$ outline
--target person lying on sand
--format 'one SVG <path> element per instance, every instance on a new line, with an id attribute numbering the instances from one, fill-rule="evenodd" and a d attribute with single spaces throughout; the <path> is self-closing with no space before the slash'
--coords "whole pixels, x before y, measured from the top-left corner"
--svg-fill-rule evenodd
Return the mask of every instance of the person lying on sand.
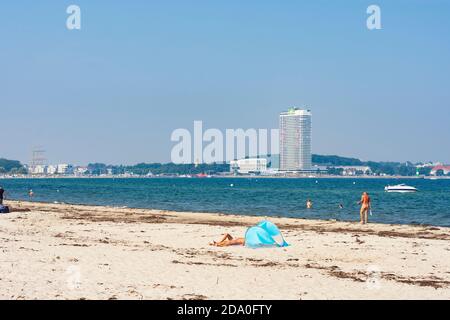
<path id="1" fill-rule="evenodd" d="M 224 237 L 218 242 L 214 241 L 209 245 L 220 247 L 235 246 L 239 245 L 244 246 L 245 244 L 245 238 L 234 238 L 229 234 L 224 234 Z"/>

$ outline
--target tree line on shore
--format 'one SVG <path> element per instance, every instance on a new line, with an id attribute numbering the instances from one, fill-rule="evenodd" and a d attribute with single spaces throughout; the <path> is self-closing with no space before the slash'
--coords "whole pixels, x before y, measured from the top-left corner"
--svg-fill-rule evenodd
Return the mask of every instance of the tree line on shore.
<path id="1" fill-rule="evenodd" d="M 338 166 L 356 166 L 369 167 L 372 173 L 376 175 L 380 175 L 384 174 L 388 175 L 411 176 L 417 175 L 417 171 L 421 175 L 429 176 L 432 169 L 432 167 L 417 167 L 418 164 L 414 164 L 410 162 L 406 162 L 402 163 L 398 162 L 389 162 L 361 161 L 360 159 L 343 157 L 334 155 L 330 156 L 318 155 L 313 155 L 312 160 L 313 163 L 319 165 L 328 167 L 328 173 L 334 175 L 342 175 L 343 169 Z"/>
<path id="2" fill-rule="evenodd" d="M 9 160 L 2 158 L 0 158 L 0 174 L 27 174 L 27 170 L 24 165 L 21 164 L 20 161 L 14 160 Z"/>
<path id="3" fill-rule="evenodd" d="M 181 175 L 210 174 L 215 174 L 225 172 L 229 172 L 230 169 L 229 164 L 220 163 L 206 164 L 201 164 L 197 165 L 193 164 L 155 163 L 142 163 L 130 166 L 120 165 L 116 166 L 99 163 L 93 163 L 88 165 L 88 173 L 94 175 L 98 175 L 110 173 L 116 175 L 130 173 L 137 175 L 150 175 L 148 174 L 159 175 L 163 174 L 170 175 Z"/>
<path id="4" fill-rule="evenodd" d="M 117 166 L 98 163 L 88 164 L 89 173 L 95 175 L 105 174 L 109 171 L 113 174 L 117 174 L 132 173 L 136 175 L 145 175 L 152 174 L 157 175 L 161 174 L 176 175 L 193 175 L 202 173 L 213 174 L 225 173 L 230 171 L 230 165 L 225 163 L 201 164 L 197 165 L 193 164 L 155 163 L 142 163 L 132 166 Z M 372 173 L 378 175 L 386 174 L 387 175 L 414 176 L 417 174 L 428 176 L 433 168 L 425 167 L 418 169 L 416 165 L 410 162 L 403 163 L 395 162 L 379 162 L 369 161 L 365 162 L 355 158 L 350 158 L 333 155 L 313 155 L 312 157 L 313 164 L 323 166 L 328 168 L 328 174 L 335 175 L 342 175 L 343 169 L 339 166 L 366 166 L 370 168 Z M 364 171 L 359 174 L 363 175 Z M 269 166 L 271 165 L 269 160 Z"/>
<path id="5" fill-rule="evenodd" d="M 182 175 L 211 174 L 217 174 L 229 172 L 230 168 L 229 164 L 223 163 L 201 164 L 148 163 L 141 163 L 134 165 L 109 165 L 101 163 L 92 163 L 87 166 L 87 174 L 94 175 L 101 175 L 110 173 L 116 175 L 131 173 L 135 175 Z M 376 175 L 388 175 L 413 176 L 417 174 L 428 176 L 431 171 L 432 167 L 417 167 L 417 165 L 410 162 L 403 163 L 395 162 L 379 162 L 369 161 L 365 162 L 355 158 L 350 158 L 333 155 L 313 155 L 312 160 L 314 164 L 328 168 L 328 174 L 335 175 L 342 175 L 343 169 L 339 166 L 364 166 L 369 167 L 372 173 Z M 27 167 L 16 160 L 8 160 L 0 157 L 0 174 L 20 175 L 28 173 Z M 358 173 L 363 175 L 363 172 Z M 269 166 L 271 165 L 269 160 Z"/>

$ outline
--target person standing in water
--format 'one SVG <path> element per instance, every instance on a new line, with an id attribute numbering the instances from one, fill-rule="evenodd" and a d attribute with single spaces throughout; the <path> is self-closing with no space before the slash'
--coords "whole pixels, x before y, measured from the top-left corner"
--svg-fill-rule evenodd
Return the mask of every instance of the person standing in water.
<path id="1" fill-rule="evenodd" d="M 3 187 L 0 186 L 0 205 L 3 205 L 4 196 L 5 190 L 4 191 Z"/>
<path id="2" fill-rule="evenodd" d="M 313 203 L 311 199 L 308 199 L 306 203 L 307 210 L 308 209 L 312 209 L 313 205 Z"/>
<path id="3" fill-rule="evenodd" d="M 361 199 L 359 202 L 360 206 L 361 204 L 360 215 L 360 223 L 363 224 L 367 224 L 368 222 L 368 214 L 371 207 L 371 200 L 368 193 L 367 192 L 363 192 Z"/>
<path id="4" fill-rule="evenodd" d="M 32 189 L 30 189 L 28 193 L 30 200 L 31 202 L 34 196 L 34 193 Z"/>

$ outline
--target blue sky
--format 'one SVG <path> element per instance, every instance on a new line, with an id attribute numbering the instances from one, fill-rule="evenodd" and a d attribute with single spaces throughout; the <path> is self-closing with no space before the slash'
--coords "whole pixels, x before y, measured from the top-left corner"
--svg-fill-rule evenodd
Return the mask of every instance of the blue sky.
<path id="1" fill-rule="evenodd" d="M 336 154 L 374 160 L 418 161 L 437 160 L 450 163 L 450 40 L 450 2 L 443 0 L 417 1 L 260 1 L 80 1 L 18 1 L 0 3 L 0 99 L 1 125 L 0 156 L 28 162 L 32 147 L 38 145 L 46 147 L 48 161 L 81 164 L 93 161 L 117 164 L 143 162 L 170 161 L 170 133 L 177 128 L 192 128 L 193 120 L 203 120 L 206 128 L 277 128 L 279 113 L 291 106 L 309 106 L 313 112 L 313 152 L 321 154 Z M 366 7 L 377 3 L 381 8 L 383 30 L 369 31 L 366 27 Z M 66 30 L 66 8 L 71 4 L 80 5 L 82 14 L 82 30 Z"/>

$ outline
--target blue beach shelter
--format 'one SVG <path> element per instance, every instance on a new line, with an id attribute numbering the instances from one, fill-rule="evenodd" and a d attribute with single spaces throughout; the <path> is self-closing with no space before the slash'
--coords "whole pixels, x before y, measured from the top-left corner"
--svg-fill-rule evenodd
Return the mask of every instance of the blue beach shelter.
<path id="1" fill-rule="evenodd" d="M 250 248 L 273 247 L 285 247 L 289 245 L 284 239 L 280 231 L 276 225 L 269 221 L 265 220 L 259 223 L 255 226 L 248 229 L 245 235 L 245 245 Z"/>

